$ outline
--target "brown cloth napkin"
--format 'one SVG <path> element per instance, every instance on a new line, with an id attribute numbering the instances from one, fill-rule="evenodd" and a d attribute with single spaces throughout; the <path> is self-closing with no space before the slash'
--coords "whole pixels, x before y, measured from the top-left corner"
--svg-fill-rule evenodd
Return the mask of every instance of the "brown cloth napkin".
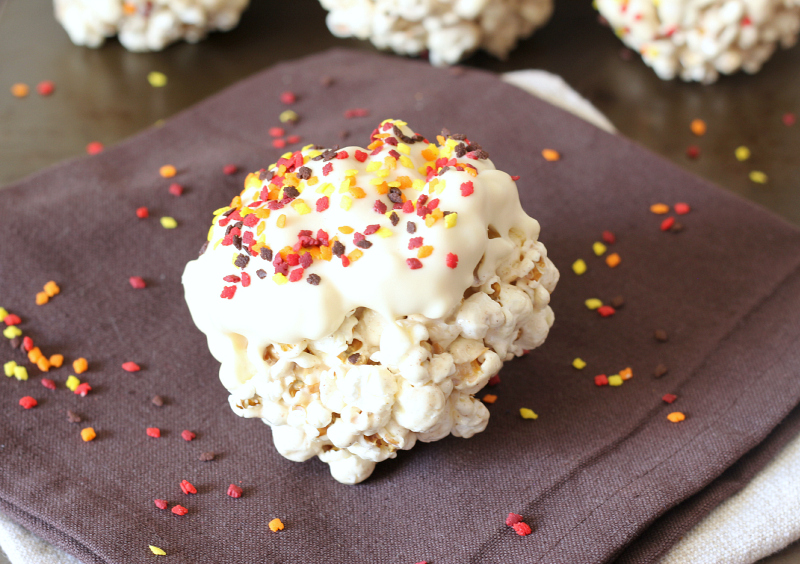
<path id="1" fill-rule="evenodd" d="M 59 384 L 56 391 L 45 390 L 34 367 L 27 383 L 3 378 L 0 444 L 2 511 L 89 563 L 122 564 L 152 561 L 149 544 L 167 551 L 165 562 L 222 564 L 354 562 L 507 563 L 588 563 L 609 561 L 666 511 L 703 489 L 762 441 L 800 401 L 800 233 L 775 217 L 667 163 L 629 141 L 605 133 L 480 71 L 456 73 L 397 58 L 337 50 L 273 67 L 103 154 L 55 166 L 0 192 L 0 304 L 23 318 L 22 329 L 44 353 L 88 358 L 89 371 L 79 376 L 94 388 L 84 399 L 63 389 L 70 365 L 47 374 Z M 322 462 L 292 463 L 275 453 L 267 425 L 233 415 L 202 334 L 193 325 L 182 297 L 181 272 L 205 239 L 212 212 L 240 191 L 245 172 L 266 166 L 278 157 L 267 132 L 286 108 L 279 93 L 295 91 L 300 122 L 288 129 L 305 143 L 362 145 L 379 120 L 396 116 L 431 138 L 444 126 L 483 144 L 498 168 L 518 176 L 523 206 L 542 223 L 542 239 L 563 275 L 551 302 L 557 319 L 545 346 L 504 366 L 488 429 L 470 440 L 452 438 L 415 448 L 381 464 L 366 483 L 350 487 L 335 482 Z M 663 232 L 650 204 L 689 202 L 683 233 Z M 615 232 L 621 264 L 612 270 L 590 248 L 605 229 Z M 620 294 L 626 301 L 613 317 L 603 318 L 583 305 L 588 297 L 609 301 Z M 595 387 L 594 374 L 613 374 L 629 365 L 635 376 L 619 387 Z M 522 538 L 503 523 L 508 512 L 521 513 L 535 532 Z M 63 290 L 46 305 L 34 306 L 34 295 L 52 278 Z M 189 509 L 184 517 L 154 507 L 156 497 Z M 85 444 L 78 434 L 82 425 L 96 428 L 98 438 Z M 165 163 L 177 166 L 178 176 L 166 181 L 157 172 Z M 548 163 L 540 154 L 545 147 L 560 151 L 562 160 Z M 38 399 L 37 407 L 26 412 L 17 403 L 26 394 Z M 588 272 L 576 277 L 570 266 L 579 257 L 588 263 Z M 128 360 L 141 364 L 142 371 L 128 374 L 119 367 Z M 173 180 L 187 187 L 181 198 L 167 193 Z M 279 516 L 286 530 L 272 534 L 266 524 Z M 351 108 L 368 108 L 370 116 L 344 119 Z M 225 495 L 229 483 L 244 488 L 239 500 Z M 128 277 L 143 276 L 148 288 L 132 289 Z M 177 229 L 161 228 L 160 216 L 175 217 Z M 67 408 L 84 417 L 82 424 L 67 423 Z M 520 407 L 533 408 L 539 419 L 522 420 Z M 676 539 L 664 534 L 652 541 L 664 549 Z M 185 478 L 199 493 L 185 495 L 178 486 Z M 677 425 L 665 418 L 673 410 L 687 414 Z M 242 172 L 226 177 L 223 165 L 237 164 Z M 652 375 L 659 362 L 670 369 L 662 379 Z M 576 356 L 589 363 L 581 372 L 570 366 Z M 146 427 L 162 428 L 162 438 L 147 437 Z M 150 207 L 149 219 L 135 217 L 138 206 Z M 184 428 L 198 434 L 190 443 L 180 437 Z M 654 340 L 656 329 L 667 331 L 668 342 Z M 679 396 L 671 406 L 661 400 L 665 392 Z M 202 452 L 216 452 L 213 462 L 198 460 Z M 150 402 L 156 393 L 166 400 L 161 408 Z M 730 493 L 717 487 L 716 503 Z M 16 355 L 6 346 L 3 360 Z"/>

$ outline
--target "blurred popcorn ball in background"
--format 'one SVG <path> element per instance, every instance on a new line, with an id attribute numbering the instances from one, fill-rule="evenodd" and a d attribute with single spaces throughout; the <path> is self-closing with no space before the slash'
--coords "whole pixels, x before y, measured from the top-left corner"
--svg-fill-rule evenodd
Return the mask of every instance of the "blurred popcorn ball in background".
<path id="1" fill-rule="evenodd" d="M 209 31 L 227 31 L 237 26 L 241 14 L 248 4 L 248 0 L 55 0 L 55 13 L 58 20 L 65 29 L 73 43 L 93 47 L 101 46 L 107 37 L 117 35 L 121 44 L 130 51 L 157 51 L 174 42 L 183 39 L 193 43 L 203 39 Z"/>
<path id="2" fill-rule="evenodd" d="M 549 19 L 553 8 L 552 0 L 320 0 L 323 7 L 328 10 L 327 24 L 332 33 L 339 37 L 353 37 L 370 40 L 376 47 L 407 55 L 418 55 L 427 50 L 432 64 L 439 66 L 454 64 L 478 49 L 483 49 L 500 58 L 505 58 L 520 39 L 529 36 Z"/>
<path id="3" fill-rule="evenodd" d="M 719 73 L 730 74 L 741 69 L 751 74 L 759 71 L 762 65 L 772 54 L 779 42 L 785 49 L 795 44 L 800 26 L 800 0 L 596 0 L 596 7 L 623 42 L 642 56 L 645 62 L 661 79 L 671 79 L 678 76 L 684 80 L 711 83 L 717 80 Z"/>

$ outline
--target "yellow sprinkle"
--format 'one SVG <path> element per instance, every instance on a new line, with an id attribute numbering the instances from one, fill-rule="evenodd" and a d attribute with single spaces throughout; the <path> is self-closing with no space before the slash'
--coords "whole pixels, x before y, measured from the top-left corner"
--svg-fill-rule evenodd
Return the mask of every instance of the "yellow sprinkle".
<path id="1" fill-rule="evenodd" d="M 351 208 L 352 204 L 352 200 L 349 196 L 343 195 L 340 202 L 340 207 L 345 210 L 349 210 Z"/>
<path id="2" fill-rule="evenodd" d="M 163 228 L 168 229 L 173 229 L 177 227 L 177 222 L 174 218 L 167 216 L 160 218 L 160 222 Z"/>
<path id="3" fill-rule="evenodd" d="M 345 171 L 345 176 L 355 176 L 360 172 L 356 169 L 349 169 Z"/>
<path id="4" fill-rule="evenodd" d="M 594 252 L 596 256 L 602 256 L 607 250 L 607 248 L 603 243 L 599 242 L 595 242 L 592 247 L 593 251 Z"/>
<path id="5" fill-rule="evenodd" d="M 382 164 L 378 161 L 370 161 L 366 168 L 366 172 L 373 172 L 381 168 Z"/>
<path id="6" fill-rule="evenodd" d="M 273 281 L 279 285 L 283 285 L 287 283 L 288 279 L 284 275 L 280 273 L 277 273 L 272 276 Z"/>
<path id="7" fill-rule="evenodd" d="M 213 212 L 214 217 L 215 216 L 218 216 L 232 208 L 228 207 L 230 206 L 226 206 L 219 208 Z"/>
<path id="8" fill-rule="evenodd" d="M 3 334 L 6 338 L 11 339 L 22 335 L 22 331 L 18 327 L 14 326 L 8 326 L 3 330 Z"/>
<path id="9" fill-rule="evenodd" d="M 14 369 L 14 375 L 17 380 L 24 381 L 28 380 L 28 374 L 27 369 L 23 366 L 16 366 Z"/>
<path id="10" fill-rule="evenodd" d="M 0 320 L 5 319 L 9 314 L 9 312 L 5 309 L 1 307 L 0 308 Z"/>
<path id="11" fill-rule="evenodd" d="M 363 257 L 363 252 L 360 250 L 356 249 L 349 254 L 347 256 L 350 261 L 350 262 L 354 262 L 358 260 Z"/>
<path id="12" fill-rule="evenodd" d="M 268 525 L 269 527 L 272 532 L 276 532 L 280 531 L 284 529 L 284 525 L 280 519 L 279 518 L 275 518 L 270 521 Z"/>
<path id="13" fill-rule="evenodd" d="M 90 427 L 88 427 L 81 430 L 80 434 L 83 441 L 87 442 L 91 441 L 96 438 L 96 433 L 94 429 Z"/>
<path id="14" fill-rule="evenodd" d="M 767 175 L 763 172 L 754 170 L 749 173 L 749 177 L 752 182 L 760 184 L 764 184 L 767 183 L 768 179 Z"/>
<path id="15" fill-rule="evenodd" d="M 693 134 L 697 136 L 703 136 L 706 132 L 707 128 L 706 124 L 703 120 L 699 119 L 695 119 L 690 123 L 690 128 Z"/>
<path id="16" fill-rule="evenodd" d="M 299 215 L 304 215 L 310 213 L 311 211 L 310 207 L 301 199 L 296 199 L 292 201 L 291 205 L 294 209 Z"/>
<path id="17" fill-rule="evenodd" d="M 418 250 L 417 257 L 420 259 L 425 258 L 431 255 L 433 251 L 433 246 L 431 246 L 425 245 L 427 246 L 423 246 Z"/>
<path id="18" fill-rule="evenodd" d="M 599 308 L 603 305 L 601 300 L 595 298 L 592 298 L 585 300 L 585 304 L 588 309 L 591 310 L 595 310 Z"/>
<path id="19" fill-rule="evenodd" d="M 521 415 L 523 419 L 534 419 L 534 420 L 538 418 L 538 415 L 532 410 L 528 408 L 520 408 L 520 415 Z"/>
<path id="20" fill-rule="evenodd" d="M 67 379 L 65 383 L 66 386 L 69 390 L 74 391 L 80 383 L 80 381 L 76 376 L 72 375 L 70 375 Z"/>
<path id="21" fill-rule="evenodd" d="M 378 177 L 371 179 L 369 182 L 370 185 L 376 185 L 376 186 L 384 183 L 385 181 L 381 178 Z"/>
<path id="22" fill-rule="evenodd" d="M 457 222 L 457 213 L 452 213 L 445 216 L 444 215 L 444 220 L 446 228 L 450 228 L 455 226 Z"/>
<path id="23" fill-rule="evenodd" d="M 153 554 L 158 555 L 166 555 L 166 552 L 160 548 L 152 545 L 148 545 Z"/>
<path id="24" fill-rule="evenodd" d="M 745 146 L 741 146 L 736 148 L 735 152 L 735 156 L 737 160 L 741 162 L 745 161 L 749 159 L 751 155 L 749 148 Z"/>
<path id="25" fill-rule="evenodd" d="M 375 175 L 381 178 L 385 178 L 388 177 L 391 172 L 389 169 L 380 169 L 382 170 L 375 171 Z"/>
<path id="26" fill-rule="evenodd" d="M 270 215 L 270 210 L 267 208 L 258 208 L 255 212 L 256 217 L 260 218 L 261 219 L 265 219 L 269 217 Z M 263 225 L 263 222 L 262 224 L 259 225 Z"/>
<path id="27" fill-rule="evenodd" d="M 354 230 L 352 227 L 348 226 L 342 226 L 338 228 L 338 232 L 339 231 L 344 234 L 349 234 L 353 232 Z"/>
<path id="28" fill-rule="evenodd" d="M 412 183 L 412 188 L 418 191 L 422 191 L 423 190 L 425 185 L 425 181 L 421 179 L 414 179 Z"/>
<path id="29" fill-rule="evenodd" d="M 662 203 L 658 203 L 650 206 L 650 211 L 655 214 L 662 215 L 668 213 L 671 208 L 667 205 Z"/>
<path id="30" fill-rule="evenodd" d="M 685 415 L 681 412 L 673 412 L 669 414 L 668 414 L 667 418 L 670 422 L 677 423 L 685 420 Z"/>
<path id="31" fill-rule="evenodd" d="M 12 360 L 13 361 L 9 361 L 4 364 L 4 372 L 7 377 L 11 377 L 14 376 L 15 372 L 15 368 L 17 367 L 17 363 L 16 362 Z"/>
<path id="32" fill-rule="evenodd" d="M 409 155 L 410 153 L 410 148 L 407 144 L 403 143 L 398 143 L 397 147 L 397 151 L 402 154 L 405 155 Z"/>
<path id="33" fill-rule="evenodd" d="M 167 75 L 157 71 L 153 71 L 148 74 L 147 79 L 151 86 L 155 88 L 163 87 L 167 84 L 168 80 Z"/>
<path id="34" fill-rule="evenodd" d="M 608 385 L 616 387 L 622 385 L 623 381 L 622 377 L 618 374 L 614 374 L 616 375 L 609 376 L 608 379 Z"/>
<path id="35" fill-rule="evenodd" d="M 280 158 L 287 159 L 292 156 L 292 152 L 290 151 L 289 151 L 280 156 L 282 157 Z M 281 168 L 279 172 L 279 175 L 283 175 L 285 171 L 285 165 L 281 165 Z"/>
<path id="36" fill-rule="evenodd" d="M 581 275 L 585 273 L 587 269 L 587 265 L 583 259 L 578 259 L 573 263 L 572 268 L 576 275 Z"/>
<path id="37" fill-rule="evenodd" d="M 560 160 L 560 154 L 558 151 L 551 149 L 542 149 L 542 155 L 544 159 L 551 162 Z"/>
<path id="38" fill-rule="evenodd" d="M 575 369 L 581 370 L 586 367 L 587 363 L 580 358 L 578 357 L 573 360 L 572 365 Z"/>
<path id="39" fill-rule="evenodd" d="M 216 226 L 212 225 L 209 229 L 207 237 L 207 241 L 209 241 L 210 242 L 213 236 L 214 228 Z"/>
<path id="40" fill-rule="evenodd" d="M 261 188 L 262 184 L 258 177 L 255 173 L 249 173 L 245 179 L 244 186 L 245 190 L 255 188 Z"/>
<path id="41" fill-rule="evenodd" d="M 399 160 L 400 165 L 401 165 L 405 168 L 412 169 L 413 171 L 414 167 L 413 163 L 409 157 L 405 156 L 401 156 Z"/>
<path id="42" fill-rule="evenodd" d="M 386 227 L 380 227 L 376 232 L 375 234 L 383 238 L 386 238 L 392 236 L 393 234 L 392 230 L 391 230 Z"/>
<path id="43" fill-rule="evenodd" d="M 275 225 L 279 228 L 284 228 L 286 224 L 286 216 L 285 214 L 281 214 L 277 220 Z"/>
<path id="44" fill-rule="evenodd" d="M 299 117 L 297 113 L 292 110 L 285 110 L 280 114 L 279 119 L 282 123 L 294 122 L 298 121 Z"/>
<path id="45" fill-rule="evenodd" d="M 262 223 L 259 224 L 257 228 L 257 236 L 260 236 L 263 232 L 265 228 L 266 224 L 262 222 Z"/>
<path id="46" fill-rule="evenodd" d="M 427 227 L 431 227 L 435 224 L 437 220 L 433 215 L 434 214 L 428 214 L 425 219 L 425 223 Z"/>

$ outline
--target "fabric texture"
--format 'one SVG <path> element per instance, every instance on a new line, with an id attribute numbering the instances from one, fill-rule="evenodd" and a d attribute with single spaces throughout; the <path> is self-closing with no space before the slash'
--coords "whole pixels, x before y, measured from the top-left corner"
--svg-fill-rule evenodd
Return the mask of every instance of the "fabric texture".
<path id="1" fill-rule="evenodd" d="M 6 308 L 24 317 L 22 328 L 46 352 L 89 357 L 91 394 L 83 399 L 63 390 L 66 368 L 52 374 L 60 389 L 50 393 L 35 381 L 6 380 L 0 435 L 5 446 L 0 492 L 4 513 L 85 562 L 149 562 L 151 543 L 184 562 L 345 561 L 368 553 L 376 561 L 491 562 L 606 562 L 668 510 L 696 494 L 767 437 L 799 401 L 800 234 L 781 220 L 675 167 L 626 140 L 601 131 L 482 72 L 453 73 L 394 58 L 337 50 L 275 67 L 98 156 L 57 166 L 0 191 L 0 207 L 17 212 L 0 226 L 0 291 Z M 518 175 L 522 204 L 542 224 L 542 239 L 563 276 L 552 301 L 557 321 L 545 346 L 504 366 L 488 430 L 469 440 L 449 439 L 415 449 L 381 465 L 370 480 L 356 488 L 334 483 L 321 463 L 295 464 L 276 455 L 266 425 L 236 418 L 230 411 L 202 335 L 194 329 L 181 296 L 180 273 L 205 237 L 211 212 L 239 192 L 243 175 L 223 176 L 222 165 L 235 162 L 243 171 L 259 169 L 277 158 L 265 133 L 284 108 L 278 94 L 288 88 L 298 93 L 296 133 L 306 142 L 338 144 L 346 128 L 353 143 L 363 144 L 376 123 L 386 117 L 401 117 L 429 137 L 443 127 L 467 134 L 486 148 L 499 169 Z M 658 201 L 692 203 L 683 233 L 663 233 L 648 206 Z M 603 229 L 614 230 L 623 263 L 613 270 L 590 252 Z M 609 300 L 621 293 L 627 303 L 612 317 L 603 320 L 582 305 L 588 296 Z M 96 440 L 85 444 L 65 418 L 66 408 L 80 413 L 99 432 Z M 188 192 L 176 200 L 156 171 L 167 162 L 175 165 Z M 595 387 L 592 375 L 617 371 L 631 365 L 635 376 L 619 388 Z M 63 292 L 44 307 L 33 306 L 33 296 L 50 278 L 60 282 Z M 520 538 L 503 523 L 509 510 L 522 514 L 536 533 Z M 181 518 L 152 505 L 157 496 L 187 506 L 189 513 Z M 356 107 L 369 108 L 371 117 L 345 121 L 344 111 Z M 588 260 L 589 272 L 578 278 L 569 267 L 578 256 Z M 17 403 L 22 395 L 35 395 L 40 406 L 24 413 Z M 246 494 L 237 501 L 224 496 L 228 483 L 241 484 Z M 563 159 L 550 164 L 538 155 L 544 147 L 560 150 Z M 165 231 L 156 220 L 161 214 L 177 218 L 179 228 Z M 134 291 L 127 282 L 133 274 L 145 277 L 149 287 Z M 185 496 L 177 486 L 183 478 L 194 483 L 199 494 Z M 132 213 L 140 204 L 151 207 L 151 219 L 142 222 Z M 132 359 L 144 368 L 133 376 L 117 368 Z M 522 421 L 518 409 L 529 406 L 539 414 L 537 421 Z M 688 416 L 680 425 L 667 422 L 666 414 L 679 409 Z M 287 529 L 274 535 L 265 525 L 280 516 Z M 651 377 L 658 362 L 670 366 L 663 379 Z M 178 438 L 184 428 L 198 432 L 191 444 Z M 570 366 L 577 355 L 589 363 L 581 373 Z M 652 338 L 658 327 L 670 333 L 666 344 Z M 203 450 L 219 453 L 211 463 L 197 460 Z M 146 437 L 150 425 L 162 428 L 162 439 Z M 156 392 L 167 399 L 163 408 L 149 402 Z M 669 407 L 660 398 L 667 391 L 679 396 Z M 332 87 L 319 86 L 323 75 L 334 77 Z"/>

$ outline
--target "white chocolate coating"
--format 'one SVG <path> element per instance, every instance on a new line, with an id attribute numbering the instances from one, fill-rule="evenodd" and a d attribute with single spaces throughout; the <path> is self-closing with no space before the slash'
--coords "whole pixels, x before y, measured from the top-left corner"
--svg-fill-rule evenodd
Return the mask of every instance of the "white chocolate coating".
<path id="1" fill-rule="evenodd" d="M 779 44 L 786 48 L 795 44 L 800 26 L 800 0 L 597 0 L 596 7 L 624 43 L 642 55 L 644 61 L 663 79 L 671 79 L 678 76 L 684 80 L 711 83 L 717 80 L 719 73 L 730 74 L 741 69 L 751 74 L 757 72 Z"/>
<path id="2" fill-rule="evenodd" d="M 500 58 L 505 58 L 520 39 L 529 36 L 549 19 L 553 8 L 552 0 L 320 0 L 323 7 L 328 10 L 327 25 L 331 32 L 338 37 L 355 37 L 369 40 L 380 49 L 390 49 L 399 54 L 417 55 L 428 49 L 431 63 L 438 66 L 454 64 L 477 49 L 483 49 Z"/>
<path id="3" fill-rule="evenodd" d="M 73 43 L 93 47 L 101 46 L 107 37 L 117 35 L 121 44 L 131 51 L 157 51 L 180 39 L 196 42 L 204 38 L 209 31 L 227 31 L 237 26 L 241 14 L 250 0 L 54 0 L 56 18 L 64 27 Z"/>
<path id="4" fill-rule="evenodd" d="M 479 148 L 463 144 L 455 158 L 459 140 L 449 139 L 437 148 L 423 141 L 404 144 L 414 135 L 403 123 L 386 120 L 372 149 L 345 148 L 346 159 L 310 160 L 321 151 L 303 150 L 304 171 L 296 199 L 239 229 L 259 233 L 257 238 L 237 249 L 230 230 L 239 213 L 224 207 L 216 214 L 207 251 L 187 265 L 183 278 L 187 303 L 197 326 L 207 335 L 211 352 L 221 363 L 220 378 L 230 393 L 231 408 L 244 417 L 259 417 L 272 427 L 276 448 L 287 458 L 300 461 L 316 455 L 330 464 L 335 479 L 356 484 L 370 474 L 376 462 L 395 456 L 396 450 L 411 448 L 417 439 L 433 442 L 451 433 L 466 438 L 486 427 L 489 411 L 473 396 L 509 359 L 543 343 L 553 319 L 548 298 L 559 276 L 538 239 L 539 224 L 523 212 L 513 179 L 494 168 Z M 272 247 L 274 262 L 280 249 L 289 256 L 301 230 L 324 230 L 345 245 L 345 255 L 362 254 L 347 265 L 335 256 L 320 254 L 293 283 L 277 272 L 280 268 L 261 257 L 260 246 Z M 423 196 L 439 200 L 438 207 L 428 211 L 428 223 L 414 210 L 396 210 L 399 220 L 392 224 L 390 209 L 381 214 L 374 209 L 376 199 L 392 205 L 384 191 L 394 183 L 405 187 L 399 191 L 409 203 Z M 264 210 L 262 195 L 284 196 L 271 179 L 250 175 L 234 209 Z M 420 236 L 429 254 L 418 260 L 422 267 L 411 269 L 406 259 L 416 258 L 420 249 L 409 249 L 409 241 Z M 372 246 L 360 249 L 353 244 L 356 233 L 371 225 L 382 230 L 365 237 Z M 223 276 L 250 277 L 250 283 L 235 282 L 233 296 L 220 297 L 230 286 Z M 316 210 L 315 200 L 329 194 L 329 208 L 306 213 L 299 201 Z M 457 213 L 455 223 L 441 216 L 441 210 Z M 386 158 L 393 149 L 408 159 Z M 310 275 L 320 276 L 318 286 L 306 282 Z M 337 228 L 351 226 L 356 232 L 344 234 Z M 407 233 L 407 222 L 414 222 L 416 233 Z M 451 253 L 458 256 L 457 266 L 446 257 Z M 353 201 L 346 211 L 340 205 L 349 198 Z M 425 176 L 428 165 L 440 172 Z M 460 188 L 471 182 L 472 194 Z M 325 176 L 323 168 L 330 164 L 333 169 Z"/>

